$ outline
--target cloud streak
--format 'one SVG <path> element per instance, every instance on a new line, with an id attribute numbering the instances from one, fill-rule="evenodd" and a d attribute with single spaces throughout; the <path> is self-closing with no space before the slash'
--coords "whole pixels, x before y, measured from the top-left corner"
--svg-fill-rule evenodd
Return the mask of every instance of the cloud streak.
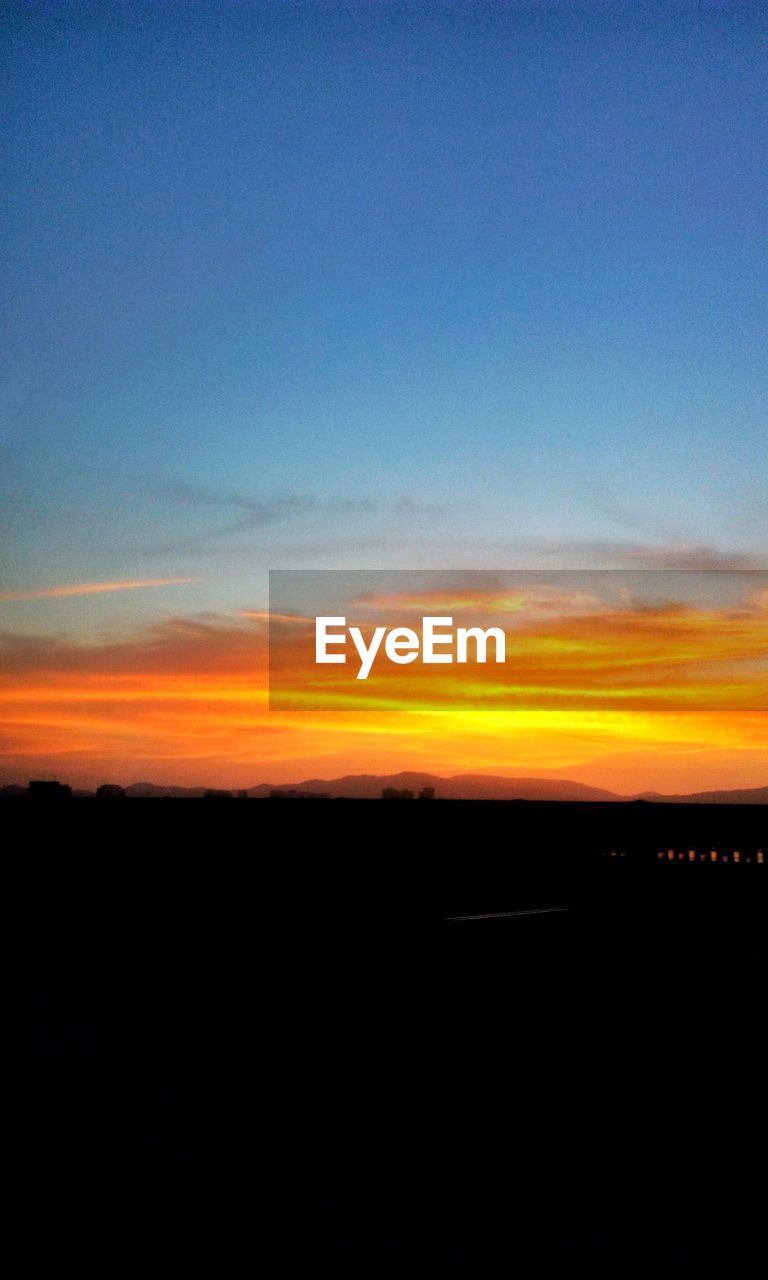
<path id="1" fill-rule="evenodd" d="M 68 584 L 35 589 L 0 592 L 0 603 L 7 603 L 75 597 L 188 584 L 196 582 L 200 578 L 187 576 L 163 578 L 128 580 L 109 582 Z"/>
<path id="2" fill-rule="evenodd" d="M 653 543 L 627 541 L 571 539 L 573 540 L 532 541 L 515 544 L 518 552 L 527 553 L 540 561 L 559 561 L 562 567 L 571 567 L 575 558 L 590 568 L 627 568 L 706 571 L 716 570 L 731 571 L 735 570 L 764 569 L 768 566 L 768 556 L 764 554 L 723 549 L 703 544 L 683 542 Z M 516 548 L 510 544 L 510 552 Z"/>
<path id="3" fill-rule="evenodd" d="M 227 491 L 176 481 L 162 487 L 160 494 L 165 502 L 194 514 L 219 513 L 230 518 L 184 536 L 144 549 L 147 554 L 158 555 L 185 553 L 231 552 L 235 549 L 225 541 L 246 533 L 287 525 L 311 517 L 314 525 L 341 522 L 345 528 L 356 528 L 355 523 L 370 518 L 391 517 L 397 522 L 411 522 L 441 516 L 445 510 L 442 506 L 407 495 L 387 500 L 363 496 L 323 498 L 310 494 L 288 494 L 265 497 L 234 491 Z M 357 545 L 358 540 L 352 532 L 346 541 L 350 545 Z"/>
<path id="4" fill-rule="evenodd" d="M 261 608 L 173 617 L 119 639 L 85 642 L 0 632 L 0 718 L 4 724 L 0 776 L 22 780 L 49 772 L 88 786 L 108 778 L 233 786 L 308 776 L 421 768 L 439 772 L 574 773 L 598 786 L 611 783 L 612 760 L 625 759 L 623 790 L 665 789 L 671 768 L 677 790 L 702 790 L 702 785 L 760 785 L 768 776 L 768 598 L 764 582 L 742 581 L 738 596 L 697 603 L 685 599 L 685 574 L 674 597 L 655 603 L 628 597 L 596 599 L 586 593 L 534 590 L 513 599 L 496 582 L 445 603 L 461 604 L 462 622 L 486 619 L 497 609 L 506 614 L 509 636 L 508 663 L 439 669 L 414 666 L 381 670 L 362 686 L 343 668 L 314 666 L 312 621 L 289 613 L 272 619 Z M 391 606 L 436 604 L 438 600 L 399 596 Z M 93 588 L 125 584 L 84 584 Z"/>

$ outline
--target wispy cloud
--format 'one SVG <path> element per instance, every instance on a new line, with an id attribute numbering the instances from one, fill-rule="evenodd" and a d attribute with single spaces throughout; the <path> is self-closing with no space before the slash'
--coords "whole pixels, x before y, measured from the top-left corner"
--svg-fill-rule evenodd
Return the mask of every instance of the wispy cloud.
<path id="1" fill-rule="evenodd" d="M 727 549 L 700 543 L 678 542 L 645 542 L 624 540 L 564 538 L 530 540 L 489 540 L 469 546 L 476 559 L 483 551 L 496 562 L 503 556 L 506 568 L 542 567 L 598 569 L 619 568 L 682 570 L 763 570 L 768 568 L 768 551 L 747 551 Z"/>
<path id="2" fill-rule="evenodd" d="M 6 603 L 89 595 L 187 584 L 199 581 L 197 577 L 172 577 L 166 578 L 130 580 L 110 582 L 69 584 L 26 590 L 0 592 L 0 603 Z"/>
<path id="3" fill-rule="evenodd" d="M 265 527 L 307 514 L 314 509 L 314 499 L 300 495 L 279 496 L 265 499 L 238 493 L 231 493 L 179 482 L 164 487 L 160 493 L 166 502 L 195 511 L 210 511 L 229 514 L 231 518 L 222 523 L 150 548 L 152 554 L 165 554 L 206 549 L 217 544 L 222 538 Z"/>
<path id="4" fill-rule="evenodd" d="M 356 546 L 359 534 L 359 523 L 367 518 L 390 517 L 399 523 L 418 522 L 428 517 L 436 518 L 445 508 L 409 495 L 388 499 L 360 496 L 323 498 L 310 494 L 287 494 L 265 497 L 237 491 L 228 491 L 181 482 L 161 486 L 160 495 L 165 502 L 193 513 L 217 513 L 231 517 L 188 534 L 145 549 L 149 554 L 160 555 L 181 553 L 236 552 L 240 549 L 225 540 L 247 532 L 288 525 L 311 516 L 314 528 L 341 525 L 345 530 L 347 545 Z"/>
<path id="5" fill-rule="evenodd" d="M 466 570 L 493 573 L 516 570 L 659 570 L 728 571 L 768 569 L 768 549 L 743 551 L 685 542 L 653 543 L 625 540 L 564 538 L 560 539 L 486 538 L 454 540 L 422 531 L 415 534 L 385 532 L 362 535 L 353 529 L 341 536 L 281 540 L 278 550 L 283 564 L 295 561 L 335 568 L 343 556 L 343 568 L 440 569 L 448 572 Z"/>
<path id="6" fill-rule="evenodd" d="M 362 595 L 350 603 L 368 610 L 390 612 L 442 613 L 449 614 L 470 612 L 477 617 L 518 614 L 526 618 L 574 613 L 582 615 L 605 611 L 608 605 L 591 592 L 542 583 L 521 587 L 473 587 L 439 588 L 414 592 L 371 592 Z"/>
<path id="7" fill-rule="evenodd" d="M 589 780 L 604 785 L 615 758 L 632 759 L 625 779 L 627 790 L 665 789 L 666 769 L 674 763 L 677 790 L 699 790 L 704 766 L 725 785 L 743 785 L 747 763 L 756 786 L 765 775 L 765 659 L 768 625 L 764 585 L 748 582 L 738 599 L 697 605 L 682 598 L 654 604 L 623 600 L 592 609 L 589 601 L 544 595 L 525 625 L 511 634 L 507 664 L 442 668 L 398 667 L 361 686 L 345 667 L 315 668 L 312 627 L 290 615 L 277 646 L 268 643 L 265 610 L 171 618 L 118 639 L 82 642 L 0 632 L 0 712 L 6 737 L 0 752 L 0 774 L 24 777 L 43 769 L 86 781 L 155 779 L 244 786 L 268 776 L 294 780 L 303 773 L 388 772 L 405 766 L 443 771 L 562 771 L 590 766 Z M 499 600 L 490 582 L 487 601 L 479 595 L 466 603 L 480 611 Z M 288 692 L 268 705 L 268 655 L 273 693 Z"/>
<path id="8" fill-rule="evenodd" d="M 668 545 L 629 544 L 623 549 L 628 562 L 638 567 L 691 570 L 729 570 L 752 569 L 765 566 L 765 558 L 761 563 L 757 557 L 747 553 L 723 550 L 699 544 L 680 543 Z"/>
<path id="9" fill-rule="evenodd" d="M 306 627 L 314 624 L 314 620 L 304 615 L 289 613 L 284 613 L 266 610 L 241 609 L 237 611 L 237 616 L 268 624 L 276 622 Z"/>

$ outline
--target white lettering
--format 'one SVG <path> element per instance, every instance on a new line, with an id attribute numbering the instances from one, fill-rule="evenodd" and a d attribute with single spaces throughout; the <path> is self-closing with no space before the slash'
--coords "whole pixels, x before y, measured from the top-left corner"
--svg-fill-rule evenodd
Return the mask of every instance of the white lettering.
<path id="1" fill-rule="evenodd" d="M 409 628 L 396 628 L 387 635 L 385 649 L 387 657 L 393 662 L 401 665 L 410 663 L 417 658 L 419 646 L 419 639 L 417 633 Z"/>
<path id="2" fill-rule="evenodd" d="M 436 645 L 452 645 L 453 639 L 452 634 L 435 633 L 435 627 L 452 627 L 452 617 L 423 617 L 423 663 L 428 664 L 448 664 L 453 662 L 453 654 L 438 653 L 434 651 Z"/>
<path id="3" fill-rule="evenodd" d="M 385 626 L 375 627 L 370 644 L 367 648 L 361 632 L 358 627 L 350 627 L 350 633 L 361 660 L 361 664 L 356 679 L 367 679 L 386 630 Z"/>
<path id="4" fill-rule="evenodd" d="M 345 646 L 348 631 L 361 662 L 355 679 L 363 680 L 368 678 L 378 654 L 383 650 L 390 662 L 401 665 L 415 662 L 421 649 L 423 664 L 465 664 L 469 661 L 468 650 L 470 640 L 474 646 L 474 661 L 484 665 L 489 659 L 488 648 L 493 643 L 496 663 L 504 663 L 506 659 L 506 635 L 501 628 L 458 627 L 455 632 L 456 654 L 437 651 L 453 646 L 454 637 L 452 617 L 423 617 L 421 636 L 409 626 L 389 629 L 382 625 L 373 629 L 367 642 L 361 629 L 355 626 L 346 628 L 346 617 L 318 616 L 316 620 L 316 664 L 346 664 L 346 652 L 329 652 L 329 647 Z"/>
<path id="5" fill-rule="evenodd" d="M 480 628 L 457 628 L 457 663 L 467 663 L 467 642 L 470 637 L 475 641 L 476 649 L 476 661 L 482 665 L 487 661 L 487 648 L 489 636 L 495 640 L 496 655 L 495 662 L 504 664 L 506 656 L 506 643 L 504 631 L 499 628 L 492 627 L 485 631 Z"/>
<path id="6" fill-rule="evenodd" d="M 345 644 L 346 638 L 343 633 L 328 634 L 328 626 L 346 626 L 346 617 L 339 617 L 324 616 L 316 618 L 316 664 L 344 664 L 346 660 L 346 654 L 328 654 L 327 649 L 327 644 Z"/>

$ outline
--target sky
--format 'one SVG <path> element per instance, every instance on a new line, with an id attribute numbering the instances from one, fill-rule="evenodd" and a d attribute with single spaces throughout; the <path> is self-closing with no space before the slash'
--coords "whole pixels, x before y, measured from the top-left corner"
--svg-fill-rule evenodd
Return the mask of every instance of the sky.
<path id="1" fill-rule="evenodd" d="M 161 700 L 138 711 L 133 738 L 118 731 L 115 706 L 77 716 L 69 702 L 55 714 L 35 699 L 40 682 L 89 677 L 118 652 L 140 680 L 142 655 L 163 645 L 168 669 L 193 681 L 210 659 L 210 634 L 224 666 L 253 642 L 248 616 L 266 609 L 269 569 L 768 568 L 768 483 L 765 462 L 767 12 L 762 4 L 474 3 L 6 4 L 1 20 L 4 253 L 0 264 L 0 643 L 14 708 L 0 736 L 0 777 L 22 776 L 41 764 L 86 782 L 104 773 L 221 781 L 352 760 L 355 744 L 328 741 L 305 752 L 262 711 L 238 727 L 238 766 L 222 740 L 220 703 L 201 700 L 211 730 L 211 752 L 189 764 L 183 724 L 153 736 L 151 717 L 171 714 Z M 240 673 L 263 696 L 263 662 Z M 206 659 L 189 651 L 189 636 L 206 634 Z M 514 770 L 508 753 L 482 762 Z M 263 741 L 282 735 L 281 757 Z"/>

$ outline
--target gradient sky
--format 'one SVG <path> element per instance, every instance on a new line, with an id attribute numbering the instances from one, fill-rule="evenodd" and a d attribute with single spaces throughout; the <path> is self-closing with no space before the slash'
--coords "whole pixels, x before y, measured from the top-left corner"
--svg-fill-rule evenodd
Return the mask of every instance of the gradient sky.
<path id="1" fill-rule="evenodd" d="M 766 427 L 768 12 L 762 3 L 369 3 L 16 4 L 3 7 L 3 215 L 0 470 L 0 630 L 14 642 L 129 643 L 174 619 L 220 618 L 266 607 L 267 568 L 768 566 Z M 69 594 L 66 587 L 125 583 L 132 589 Z"/>

